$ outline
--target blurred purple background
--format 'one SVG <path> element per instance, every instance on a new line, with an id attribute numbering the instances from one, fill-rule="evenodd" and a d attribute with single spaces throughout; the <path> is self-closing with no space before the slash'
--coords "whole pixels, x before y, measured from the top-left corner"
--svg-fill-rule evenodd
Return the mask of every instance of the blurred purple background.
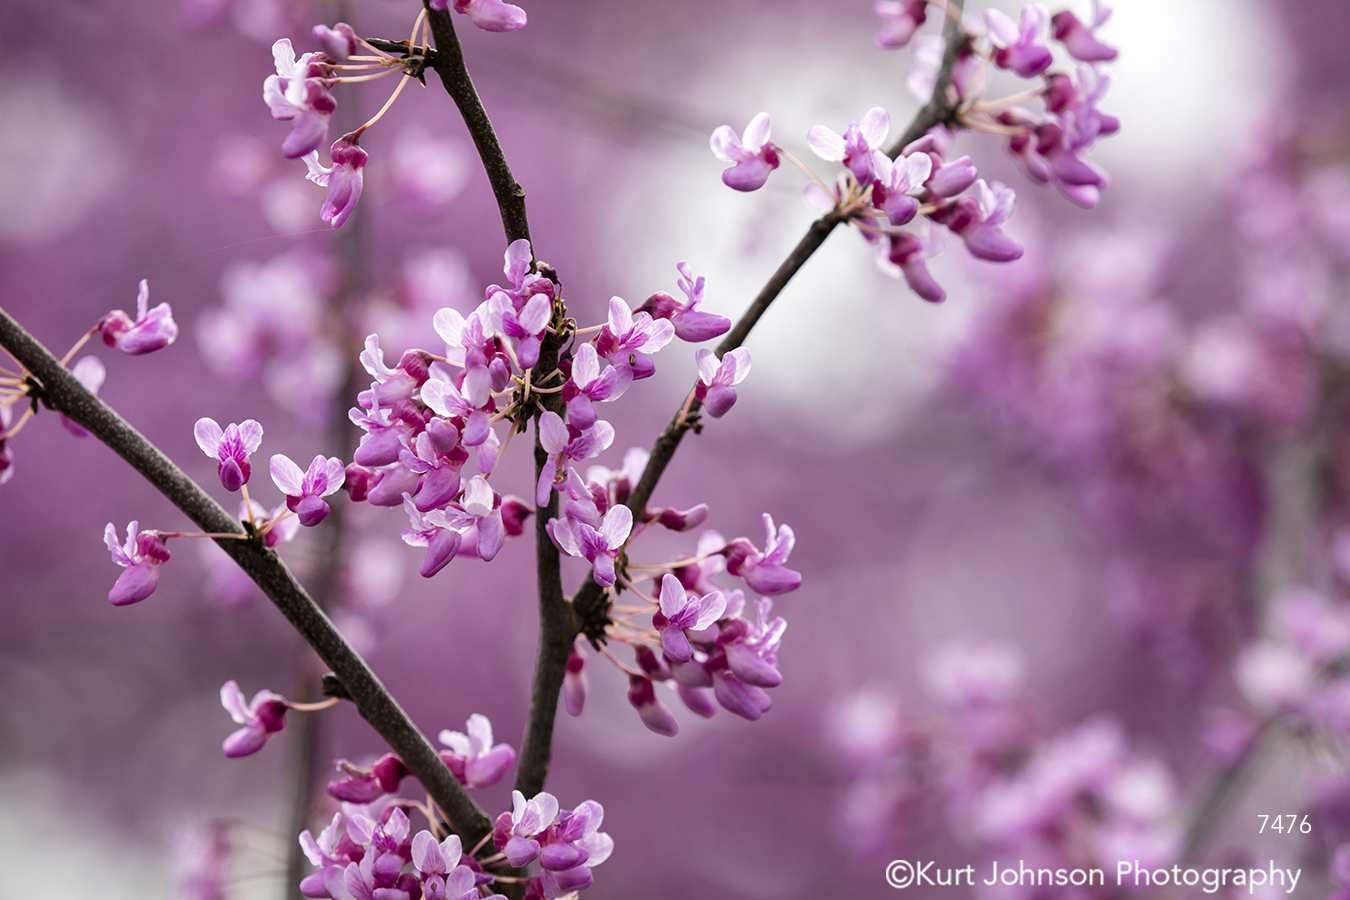
<path id="1" fill-rule="evenodd" d="M 955 240 L 935 268 L 952 299 L 933 308 L 875 270 L 857 235 L 838 233 L 799 276 L 750 340 L 756 366 L 733 413 L 685 442 L 654 500 L 664 506 L 712 505 L 708 527 L 758 540 L 762 511 L 794 526 L 803 587 L 776 605 L 789 622 L 774 709 L 756 724 L 723 713 L 707 723 L 677 709 L 682 732 L 672 740 L 646 732 L 625 700 L 622 676 L 593 655 L 585 715 L 560 718 L 549 788 L 567 808 L 593 797 L 617 846 L 586 897 L 892 897 L 881 872 L 890 857 L 980 859 L 938 827 L 941 809 L 907 808 L 900 827 L 863 840 L 840 823 L 853 780 L 837 753 L 839 708 L 864 688 L 921 710 L 920 660 L 943 641 L 978 636 L 1024 651 L 1037 715 L 1051 731 L 1108 710 L 1124 724 L 1131 746 L 1170 765 L 1186 797 L 1204 773 L 1198 712 L 1235 694 L 1226 668 L 1254 618 L 1238 609 L 1198 624 L 1212 656 L 1194 674 L 1195 646 L 1160 651 L 1105 601 L 1108 560 L 1068 481 L 950 376 L 981 321 L 1039 271 L 1087 266 L 1123 241 L 1163 243 L 1157 279 L 1184 318 L 1231 304 L 1236 239 L 1224 223 L 1235 178 L 1259 150 L 1273 112 L 1343 118 L 1350 25 L 1340 3 L 1123 0 L 1103 35 L 1123 51 L 1106 107 L 1124 126 L 1095 156 L 1114 178 L 1100 208 L 1085 212 L 1021 178 L 994 139 L 962 138 L 983 170 L 1017 187 L 1020 209 L 1011 229 L 1030 253 L 1008 271 L 970 262 Z M 295 247 L 330 254 L 340 245 L 316 217 L 322 194 L 275 150 L 285 132 L 259 101 L 273 37 L 309 50 L 308 26 L 335 14 L 241 0 L 210 27 L 190 27 L 176 2 L 52 4 L 13 0 L 0 9 L 9 52 L 0 69 L 0 127 L 8 161 L 0 185 L 0 292 L 5 309 L 58 352 L 111 308 L 130 308 L 141 277 L 184 327 L 173 348 L 141 359 L 96 350 L 109 367 L 102 396 L 206 486 L 215 480 L 191 433 L 198 416 L 263 422 L 266 451 L 306 460 L 323 448 L 322 408 L 280 409 L 259 378 L 237 385 L 204 364 L 195 333 L 202 316 L 221 304 L 222 276 L 240 261 L 266 262 Z M 177 530 L 186 520 L 103 447 L 41 415 L 12 443 L 16 475 L 0 491 L 0 860 L 53 897 L 85 896 L 90 883 L 58 877 L 76 851 L 104 897 L 171 897 L 174 834 L 215 817 L 240 822 L 231 897 L 279 897 L 295 749 L 289 732 L 248 760 L 225 761 L 218 746 L 232 727 L 216 700 L 222 681 L 289 692 L 297 677 L 298 640 L 261 596 L 237 609 L 211 602 L 196 546 L 176 540 L 158 592 L 143 604 L 116 610 L 103 599 L 117 573 L 99 539 L 105 522 Z M 528 200 L 536 252 L 559 270 L 569 306 L 585 325 L 615 293 L 635 306 L 655 290 L 673 290 L 678 260 L 709 277 L 709 306 L 734 317 L 808 224 L 797 173 L 785 169 L 757 196 L 726 191 L 706 141 L 712 128 L 770 110 L 776 139 L 805 159 L 805 130 L 817 121 L 838 129 L 879 103 L 900 123 L 918 106 L 902 87 L 909 53 L 873 51 L 870 4 L 696 0 L 678 3 L 529 3 L 530 26 L 516 35 L 489 35 L 457 22 L 469 65 Z M 416 577 L 418 552 L 398 542 L 402 511 L 358 508 L 348 520 L 372 560 L 374 586 L 350 590 L 375 669 L 428 734 L 487 713 L 500 739 L 519 745 L 537 636 L 529 541 L 510 541 L 494 565 L 459 559 L 431 581 Z M 363 143 L 372 155 L 358 244 L 364 263 L 344 284 L 397 301 L 400 266 L 420 254 L 452 248 L 468 262 L 468 288 L 439 302 L 468 310 L 499 275 L 503 241 L 491 193 L 478 171 L 449 203 L 413 204 L 379 168 L 395 157 L 399 131 L 415 123 L 474 163 L 454 108 L 434 79 L 406 95 Z M 627 446 L 649 446 L 695 376 L 691 353 L 674 346 L 613 411 L 617 441 L 597 462 L 616 467 Z M 1289 812 L 1298 805 L 1305 759 L 1282 756 L 1267 766 L 1224 840 L 1249 840 L 1246 812 Z M 323 756 L 361 759 L 383 748 L 349 707 L 323 714 Z M 372 0 L 341 12 L 364 36 L 405 37 L 415 4 Z M 230 179 L 218 161 L 258 138 L 276 172 Z M 338 93 L 340 116 L 378 109 L 393 81 Z M 667 536 L 638 551 L 646 559 L 691 549 L 693 537 Z M 497 486 L 528 496 L 532 480 L 518 456 Z M 1083 284 L 1119 284 L 1143 258 L 1126 256 L 1114 272 L 1084 276 Z M 493 813 L 510 805 L 501 785 L 481 798 Z M 311 546 L 286 551 L 303 573 Z M 254 496 L 276 501 L 264 477 Z"/>

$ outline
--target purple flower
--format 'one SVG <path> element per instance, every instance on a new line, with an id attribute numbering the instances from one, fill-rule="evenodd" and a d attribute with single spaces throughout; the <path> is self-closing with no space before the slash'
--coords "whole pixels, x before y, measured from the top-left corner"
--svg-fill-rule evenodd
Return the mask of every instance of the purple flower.
<path id="1" fill-rule="evenodd" d="M 570 425 L 584 431 L 595 424 L 598 416 L 593 403 L 617 400 L 633 381 L 633 370 L 626 365 L 608 366 L 602 374 L 599 365 L 599 358 L 594 346 L 584 342 L 578 349 L 572 363 L 570 379 L 564 387 L 563 397 L 567 402 L 567 420 Z"/>
<path id="2" fill-rule="evenodd" d="M 574 646 L 570 652 L 566 666 L 562 691 L 567 711 L 571 716 L 579 716 L 583 711 L 587 689 L 587 679 L 585 673 L 585 654 L 579 646 Z"/>
<path id="3" fill-rule="evenodd" d="M 302 525 L 309 527 L 319 524 L 328 514 L 329 506 L 321 499 L 341 489 L 345 479 L 345 469 L 340 459 L 316 456 L 306 472 L 302 472 L 297 464 L 284 455 L 276 454 L 270 459 L 270 473 L 275 484 L 287 496 L 287 507 L 296 513 Z"/>
<path id="4" fill-rule="evenodd" d="M 106 368 L 99 358 L 94 356 L 85 356 L 76 363 L 71 369 L 71 373 L 90 393 L 97 394 L 106 378 Z M 63 425 L 76 437 L 84 437 L 88 435 L 88 431 L 63 414 L 59 415 Z M 8 427 L 7 421 L 0 424 L 0 434 Z M 1 449 L 4 442 L 0 442 Z"/>
<path id="5" fill-rule="evenodd" d="M 171 557 L 159 533 L 155 531 L 138 532 L 138 522 L 134 520 L 128 524 L 126 542 L 123 546 L 118 546 L 115 526 L 110 522 L 105 527 L 104 540 L 114 563 L 127 569 L 118 578 L 109 594 L 109 599 L 112 604 L 120 606 L 138 602 L 149 596 L 158 584 L 160 566 Z"/>
<path id="6" fill-rule="evenodd" d="M 290 41 L 284 38 L 275 42 L 272 49 L 277 74 L 268 77 L 264 82 L 263 98 L 275 119 L 292 121 L 292 130 L 282 145 L 283 155 L 289 159 L 302 157 L 316 149 L 326 136 L 330 118 L 337 105 L 328 88 L 328 71 L 323 54 L 307 53 L 297 59 Z"/>
<path id="7" fill-rule="evenodd" d="M 323 167 L 318 161 L 317 150 L 303 156 L 309 171 L 306 177 L 315 183 L 328 188 L 328 194 L 320 212 L 321 221 L 330 222 L 334 229 L 341 227 L 355 210 L 362 191 L 363 181 L 363 170 L 369 155 L 357 145 L 359 138 L 352 133 L 341 138 L 333 144 L 330 152 L 332 168 Z"/>
<path id="8" fill-rule="evenodd" d="M 505 531 L 501 508 L 501 499 L 492 489 L 484 477 L 480 475 L 472 477 L 466 484 L 458 504 L 447 507 L 436 516 L 429 516 L 432 520 L 462 532 L 466 544 L 472 539 L 474 552 L 485 562 L 490 562 L 501 548 L 505 537 Z"/>
<path id="9" fill-rule="evenodd" d="M 909 43 L 917 29 L 926 21 L 926 8 L 928 0 L 877 0 L 873 6 L 874 15 L 883 25 L 874 38 L 874 44 L 877 49 L 898 49 Z"/>
<path id="10" fill-rule="evenodd" d="M 693 656 L 692 648 L 684 630 L 703 631 L 721 617 L 726 608 L 726 598 L 719 590 L 700 597 L 696 594 L 689 594 L 676 576 L 668 573 L 662 577 L 659 619 L 653 619 L 659 631 L 665 656 L 673 663 L 687 663 Z"/>
<path id="11" fill-rule="evenodd" d="M 463 854 L 461 838 L 457 835 L 450 835 L 438 844 L 432 832 L 424 830 L 415 835 L 411 844 L 411 861 L 418 872 L 424 879 L 437 875 L 444 877 L 458 868 Z"/>
<path id="12" fill-rule="evenodd" d="M 929 254 L 929 232 L 925 224 L 923 236 L 907 232 L 888 236 L 890 240 L 877 243 L 878 265 L 881 270 L 893 275 L 903 275 L 910 288 L 923 299 L 937 304 L 946 299 L 945 291 L 935 280 L 926 267 L 925 260 Z"/>
<path id="13" fill-rule="evenodd" d="M 13 467 L 14 461 L 12 450 L 6 446 L 7 442 L 5 433 L 12 423 L 11 406 L 0 406 L 0 486 L 12 479 L 14 471 Z"/>
<path id="14" fill-rule="evenodd" d="M 1044 72 L 1052 62 L 1052 54 L 1048 46 L 1047 10 L 1039 4 L 1032 4 L 1022 8 L 1020 30 L 1007 15 L 996 9 L 986 10 L 986 21 L 994 47 L 993 62 L 1000 67 L 1011 70 L 1023 78 L 1032 78 Z"/>
<path id="15" fill-rule="evenodd" d="M 735 404 L 738 395 L 733 385 L 740 383 L 748 374 L 751 362 L 748 348 L 740 347 L 727 352 L 719 361 L 712 350 L 705 348 L 697 350 L 695 356 L 700 373 L 695 395 L 711 417 L 720 418 Z"/>
<path id="16" fill-rule="evenodd" d="M 533 294 L 518 313 L 509 294 L 498 291 L 490 297 L 488 303 L 489 316 L 494 330 L 501 335 L 517 339 L 517 359 L 522 370 L 530 368 L 537 363 L 542 336 L 552 315 L 551 297 L 541 293 Z"/>
<path id="17" fill-rule="evenodd" d="M 194 435 L 199 446 L 206 455 L 218 460 L 218 476 L 226 490 L 235 491 L 248 482 L 251 472 L 249 455 L 257 450 L 263 437 L 263 429 L 256 420 L 248 419 L 239 424 L 230 423 L 223 431 L 214 419 L 204 417 L 198 420 L 194 428 Z"/>
<path id="18" fill-rule="evenodd" d="M 161 349 L 173 343 L 178 334 L 178 327 L 173 320 L 169 303 L 161 303 L 152 310 L 148 310 L 148 281 L 141 279 L 137 299 L 137 316 L 134 321 L 122 310 L 115 310 L 107 314 L 100 322 L 103 342 L 129 355 L 141 355 Z"/>
<path id="19" fill-rule="evenodd" d="M 358 767 L 344 759 L 335 762 L 344 777 L 328 782 L 327 787 L 329 794 L 340 801 L 361 804 L 371 803 L 385 795 L 396 793 L 402 780 L 410 772 L 397 755 L 391 753 L 384 755 L 368 768 Z M 321 865 L 316 860 L 315 865 Z"/>
<path id="20" fill-rule="evenodd" d="M 356 52 L 357 40 L 352 27 L 346 23 L 340 22 L 330 29 L 322 24 L 314 26 L 312 33 L 315 40 L 321 47 L 324 55 L 329 62 L 341 62 Z"/>
<path id="21" fill-rule="evenodd" d="M 499 0 L 454 0 L 453 6 L 456 12 L 467 15 L 472 23 L 479 28 L 491 32 L 508 32 L 522 30 L 527 24 L 526 12 L 521 8 Z M 430 8 L 434 10 L 445 10 L 449 4 L 449 0 L 431 0 Z"/>
<path id="22" fill-rule="evenodd" d="M 658 734 L 673 737 L 678 733 L 678 725 L 672 713 L 656 698 L 652 679 L 639 675 L 630 675 L 630 684 L 627 694 L 630 704 L 638 711 L 640 719 L 648 729 Z"/>
<path id="23" fill-rule="evenodd" d="M 442 518 L 434 515 L 438 511 L 425 515 L 419 511 L 410 494 L 404 492 L 402 496 L 404 508 L 411 520 L 411 527 L 400 532 L 403 541 L 411 546 L 423 546 L 428 548 L 418 572 L 424 577 L 430 578 L 442 569 L 457 554 L 461 541 L 461 534 Z"/>
<path id="24" fill-rule="evenodd" d="M 589 459 L 599 454 L 612 443 L 614 435 L 612 426 L 602 420 L 596 421 L 592 427 L 583 431 L 566 425 L 558 415 L 550 411 L 542 415 L 538 421 L 540 442 L 548 454 L 548 461 L 541 472 L 536 491 L 536 505 L 540 507 L 548 506 L 551 485 L 562 483 L 565 478 L 564 467 L 571 461 Z"/>
<path id="25" fill-rule="evenodd" d="M 613 586 L 616 577 L 614 563 L 619 551 L 627 540 L 632 528 L 632 515 L 627 506 L 619 505 L 607 512 L 598 528 L 566 516 L 560 519 L 552 519 L 547 525 L 550 536 L 563 551 L 574 557 L 584 557 L 594 566 L 593 577 L 597 584 L 604 587 Z"/>
<path id="26" fill-rule="evenodd" d="M 912 220 L 919 210 L 919 202 L 909 194 L 922 192 L 932 170 L 934 160 L 928 153 L 916 152 L 893 162 L 883 154 L 875 158 L 876 179 L 872 187 L 872 202 L 875 207 L 884 211 L 892 226 L 902 226 Z"/>
<path id="27" fill-rule="evenodd" d="M 742 577 L 750 588 L 762 594 L 778 594 L 795 590 L 801 583 L 801 574 L 784 566 L 795 544 L 795 536 L 791 528 L 785 524 L 775 529 L 774 520 L 766 512 L 762 517 L 766 530 L 766 548 L 761 554 L 747 538 L 739 538 L 727 545 L 723 552 L 727 558 L 727 570 L 732 576 Z"/>
<path id="28" fill-rule="evenodd" d="M 288 705 L 285 698 L 267 690 L 259 691 L 246 706 L 240 688 L 233 679 L 223 685 L 220 692 L 222 705 L 236 723 L 244 726 L 227 737 L 221 746 L 226 758 L 237 758 L 249 755 L 260 750 L 271 736 L 284 728 L 284 718 Z"/>
<path id="29" fill-rule="evenodd" d="M 685 304 L 666 292 L 656 292 L 637 311 L 650 314 L 653 319 L 667 319 L 672 322 L 676 336 L 685 341 L 697 343 L 719 336 L 730 330 L 731 322 L 727 317 L 698 310 L 704 294 L 705 278 L 701 275 L 695 280 L 688 263 L 682 261 L 676 266 L 681 276 L 677 284 L 689 300 Z"/>
<path id="30" fill-rule="evenodd" d="M 528 802 L 520 791 L 512 790 L 513 809 L 510 814 L 503 813 L 494 828 L 494 846 L 505 854 L 511 865 L 518 867 L 526 866 L 538 858 L 541 848 L 540 842 L 534 839 L 552 825 L 558 814 L 559 806 L 557 799 L 547 792 L 541 792 Z"/>
<path id="31" fill-rule="evenodd" d="M 962 238 L 971 254 L 979 258 L 997 262 L 1006 262 L 1021 258 L 1023 249 L 999 229 L 1011 216 L 1015 208 L 1016 197 L 1013 190 L 996 181 L 989 185 L 982 179 L 976 182 L 978 199 L 968 197 L 946 204 L 931 215 L 933 220 L 947 227 Z"/>
<path id="32" fill-rule="evenodd" d="M 776 169 L 780 163 L 776 149 L 770 141 L 771 120 L 768 112 L 761 112 L 751 119 L 740 139 L 728 125 L 719 126 L 711 135 L 710 148 L 717 158 L 735 164 L 723 172 L 722 179 L 726 185 L 740 191 L 754 191 L 763 186 L 772 170 Z"/>
<path id="33" fill-rule="evenodd" d="M 1093 0 L 1093 9 L 1092 26 L 1085 25 L 1070 11 L 1066 10 L 1055 14 L 1051 20 L 1055 39 L 1061 41 L 1074 58 L 1084 62 L 1106 62 L 1114 60 L 1118 55 L 1117 50 L 1101 42 L 1095 35 L 1095 31 L 1107 22 L 1112 12 L 1111 8 L 1101 4 L 1098 0 Z"/>
<path id="34" fill-rule="evenodd" d="M 439 742 L 451 749 L 440 754 L 457 779 L 466 786 L 472 788 L 489 787 L 499 782 L 505 773 L 515 761 L 516 753 L 510 745 L 505 743 L 493 744 L 493 734 L 490 722 L 485 716 L 475 713 L 466 722 L 466 734 L 446 729 L 441 730 L 438 736 Z"/>
<path id="35" fill-rule="evenodd" d="M 808 144 L 815 153 L 823 159 L 834 162 L 843 162 L 862 186 L 869 186 L 874 178 L 877 165 L 877 159 L 884 156 L 882 149 L 889 131 L 889 115 L 883 107 L 874 107 L 866 113 L 862 121 L 852 121 L 843 137 L 824 125 L 813 125 L 808 132 Z"/>
<path id="36" fill-rule="evenodd" d="M 674 324 L 667 320 L 654 321 L 646 312 L 632 313 L 622 299 L 616 296 L 610 299 L 608 320 L 595 341 L 596 351 L 613 365 L 627 365 L 632 371 L 634 379 L 643 379 L 653 374 L 655 366 L 649 355 L 667 345 L 674 337 Z"/>

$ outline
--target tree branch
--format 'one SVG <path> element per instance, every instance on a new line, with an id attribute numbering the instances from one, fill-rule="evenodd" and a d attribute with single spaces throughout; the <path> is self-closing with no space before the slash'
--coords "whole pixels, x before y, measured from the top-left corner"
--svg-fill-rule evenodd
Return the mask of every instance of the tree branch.
<path id="1" fill-rule="evenodd" d="M 490 832 L 491 822 L 444 765 L 435 750 L 364 661 L 345 640 L 280 559 L 259 540 L 216 539 L 218 543 L 258 585 L 335 674 L 363 716 L 400 757 L 444 811 L 452 827 L 471 845 Z M 204 531 L 242 533 L 241 524 L 118 414 L 80 384 L 58 359 L 0 308 L 0 343 L 40 384 L 42 401 L 80 424 L 130 464 Z"/>
<path id="2" fill-rule="evenodd" d="M 517 766 L 515 788 L 531 798 L 543 789 L 548 775 L 556 710 L 565 672 L 565 666 L 578 630 L 572 607 L 567 601 L 561 580 L 560 555 L 546 529 L 547 522 L 558 514 L 558 492 L 550 491 L 549 503 L 535 512 L 536 565 L 540 620 L 540 635 L 529 711 Z M 535 372 L 552 372 L 557 366 L 561 342 L 555 334 L 547 334 Z M 537 417 L 535 423 L 535 475 L 540 478 L 548 461 L 548 454 L 540 441 Z M 554 412 L 562 412 L 561 393 L 539 395 L 546 408 Z"/>
<path id="3" fill-rule="evenodd" d="M 428 18 L 438 51 L 430 59 L 445 88 L 458 107 L 477 149 L 495 196 L 508 242 L 530 238 L 524 189 L 513 177 L 499 141 L 474 86 L 464 61 L 462 51 L 449 10 L 431 11 L 428 0 L 424 0 L 427 4 Z"/>

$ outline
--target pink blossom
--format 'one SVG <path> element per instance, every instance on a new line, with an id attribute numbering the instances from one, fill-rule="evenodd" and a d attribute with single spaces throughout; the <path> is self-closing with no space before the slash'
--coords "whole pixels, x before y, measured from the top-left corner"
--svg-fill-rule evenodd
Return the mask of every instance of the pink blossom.
<path id="1" fill-rule="evenodd" d="M 1023 78 L 1032 78 L 1044 72 L 1052 62 L 1052 53 L 1047 45 L 1049 38 L 1047 25 L 1048 13 L 1041 4 L 1031 4 L 1022 8 L 1020 28 L 1002 11 L 995 9 L 986 10 L 986 21 L 994 47 L 993 62 L 1000 67 L 1011 70 Z"/>
<path id="2" fill-rule="evenodd" d="M 235 491 L 248 482 L 251 472 L 249 456 L 259 448 L 263 435 L 263 429 L 257 421 L 249 419 L 239 424 L 230 423 L 223 431 L 214 419 L 204 417 L 198 420 L 194 428 L 194 435 L 201 450 L 208 456 L 218 461 L 218 476 L 226 490 Z"/>
<path id="3" fill-rule="evenodd" d="M 329 70 L 322 54 L 308 53 L 296 59 L 290 40 L 284 38 L 275 42 L 272 49 L 277 74 L 268 77 L 264 82 L 263 97 L 275 119 L 292 122 L 292 130 L 282 145 L 283 155 L 289 159 L 302 157 L 316 149 L 326 135 L 330 119 L 337 105 L 328 89 Z"/>
<path id="4" fill-rule="evenodd" d="M 784 566 L 795 544 L 795 536 L 791 528 L 785 524 L 777 527 L 769 513 L 764 513 L 763 520 L 766 531 L 766 546 L 762 553 L 746 538 L 737 538 L 722 551 L 727 558 L 727 570 L 731 575 L 744 578 L 748 586 L 762 594 L 777 594 L 795 590 L 801 583 L 801 574 Z"/>
<path id="5" fill-rule="evenodd" d="M 289 704 L 285 698 L 268 690 L 259 691 L 246 706 L 239 685 L 232 679 L 223 685 L 220 692 L 221 704 L 237 724 L 244 726 L 227 737 L 222 746 L 225 757 L 236 758 L 249 755 L 261 749 L 270 737 L 284 728 L 284 716 Z"/>
<path id="6" fill-rule="evenodd" d="M 720 418 L 735 404 L 738 395 L 733 385 L 740 383 L 748 374 L 751 362 L 748 348 L 740 347 L 727 352 L 719 361 L 712 350 L 701 347 L 695 354 L 700 376 L 694 393 L 711 417 Z"/>
<path id="7" fill-rule="evenodd" d="M 344 22 L 339 22 L 331 29 L 322 24 L 314 26 L 312 34 L 315 40 L 320 46 L 327 60 L 334 63 L 343 61 L 349 56 L 355 54 L 357 47 L 357 39 L 351 26 Z"/>
<path id="8" fill-rule="evenodd" d="M 869 186 L 875 177 L 878 158 L 883 157 L 884 144 L 889 131 L 889 115 L 883 107 L 874 107 L 868 111 L 860 122 L 856 120 L 850 123 L 843 137 L 824 125 L 813 125 L 808 132 L 808 144 L 819 157 L 828 161 L 841 162 L 851 171 L 861 186 Z"/>
<path id="9" fill-rule="evenodd" d="M 768 112 L 761 112 L 752 119 L 740 138 L 728 125 L 719 126 L 711 135 L 710 146 L 716 158 L 735 164 L 723 172 L 722 179 L 726 185 L 740 191 L 754 191 L 763 186 L 772 170 L 776 169 L 780 163 L 776 148 L 770 141 L 771 120 Z"/>
<path id="10" fill-rule="evenodd" d="M 874 15 L 883 24 L 873 40 L 877 49 L 895 49 L 903 47 L 910 42 L 916 31 L 926 20 L 926 12 L 927 0 L 877 0 L 873 6 Z"/>
<path id="11" fill-rule="evenodd" d="M 161 303 L 152 310 L 148 309 L 149 284 L 143 278 L 140 282 L 137 300 L 137 316 L 134 321 L 122 310 L 115 310 L 106 315 L 100 322 L 102 337 L 106 345 L 117 349 L 129 355 L 141 355 L 161 349 L 173 343 L 178 334 L 178 327 L 173 320 L 169 303 Z"/>
<path id="12" fill-rule="evenodd" d="M 1055 39 L 1061 41 L 1073 57 L 1084 62 L 1108 62 L 1117 58 L 1118 54 L 1117 50 L 1101 42 L 1095 35 L 1095 31 L 1107 22 L 1112 12 L 1111 8 L 1102 4 L 1097 0 L 1093 0 L 1093 13 L 1091 26 L 1084 24 L 1068 9 L 1055 14 L 1052 19 Z"/>
<path id="13" fill-rule="evenodd" d="M 654 623 L 659 631 L 665 656 L 673 663 L 687 663 L 693 656 L 692 649 L 684 630 L 703 631 L 721 617 L 726 608 L 726 597 L 718 590 L 702 596 L 689 594 L 676 576 L 668 573 L 663 576 L 661 585 L 659 618 L 654 617 Z"/>
<path id="14" fill-rule="evenodd" d="M 331 224 L 333 228 L 340 228 L 355 210 L 362 192 L 363 180 L 363 170 L 369 155 L 358 146 L 358 136 L 348 135 L 341 138 L 333 144 L 330 152 L 332 168 L 323 167 L 318 161 L 317 150 L 304 156 L 309 171 L 306 177 L 317 184 L 328 187 L 328 194 L 320 212 L 320 219 Z"/>
<path id="15" fill-rule="evenodd" d="M 110 603 L 120 606 L 138 602 L 149 596 L 157 588 L 160 566 L 171 557 L 158 531 L 138 532 L 138 522 L 134 520 L 128 524 L 125 545 L 118 546 L 115 527 L 112 522 L 105 525 L 104 542 L 112 556 L 113 562 L 126 569 L 118 578 L 109 594 Z"/>
<path id="16" fill-rule="evenodd" d="M 498 783 L 517 758 L 514 749 L 507 743 L 493 743 L 493 734 L 490 721 L 483 715 L 475 713 L 466 722 L 466 733 L 442 729 L 437 740 L 450 749 L 439 754 L 461 783 L 470 788 L 489 787 Z"/>
<path id="17" fill-rule="evenodd" d="M 560 519 L 552 519 L 548 524 L 548 533 L 560 549 L 572 556 L 586 558 L 594 567 L 593 578 L 598 585 L 607 587 L 613 585 L 616 577 L 614 563 L 619 551 L 627 541 L 632 529 L 632 515 L 628 507 L 622 505 L 609 510 L 604 516 L 598 528 L 567 516 Z"/>
<path id="18" fill-rule="evenodd" d="M 467 15 L 472 23 L 479 28 L 491 32 L 509 32 L 521 30 L 528 24 L 526 14 L 523 9 L 500 0 L 453 0 L 453 5 L 456 12 Z M 430 0 L 430 8 L 434 10 L 445 10 L 449 4 L 449 0 Z"/>
<path id="19" fill-rule="evenodd" d="M 302 525 L 309 527 L 319 524 L 328 514 L 329 506 L 321 499 L 341 489 L 345 479 L 345 468 L 340 459 L 316 456 L 306 471 L 302 472 L 294 462 L 284 455 L 276 454 L 270 459 L 270 473 L 275 484 L 287 496 L 287 507 L 296 513 Z"/>
<path id="20" fill-rule="evenodd" d="M 569 462 L 592 458 L 607 448 L 613 442 L 614 432 L 612 426 L 603 420 L 596 421 L 593 426 L 584 431 L 564 424 L 560 416 L 550 411 L 543 414 L 538 420 L 539 438 L 548 455 L 548 461 L 541 471 L 536 491 L 536 505 L 542 507 L 547 506 L 552 485 L 562 483 L 565 478 L 564 468 Z"/>

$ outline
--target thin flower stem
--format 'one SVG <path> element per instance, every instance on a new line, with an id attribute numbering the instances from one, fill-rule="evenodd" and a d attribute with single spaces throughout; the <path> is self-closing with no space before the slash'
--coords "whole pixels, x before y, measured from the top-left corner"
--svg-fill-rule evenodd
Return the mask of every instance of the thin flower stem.
<path id="1" fill-rule="evenodd" d="M 34 414 L 31 408 L 24 413 L 16 424 L 8 431 L 0 435 L 0 440 L 9 440 L 18 434 L 23 428 L 34 416 Z M 0 406 L 8 405 L 8 402 L 4 403 L 0 403 Z M 18 398 L 22 400 L 22 395 Z"/>
<path id="2" fill-rule="evenodd" d="M 94 334 L 99 332 L 100 327 L 96 324 L 79 339 L 67 352 L 61 359 L 62 365 L 67 365 L 76 352 L 78 352 Z"/>
<path id="3" fill-rule="evenodd" d="M 333 80 L 338 83 L 349 84 L 377 80 L 399 72 L 398 68 L 389 68 L 376 74 L 361 76 L 339 77 Z M 406 71 L 402 74 L 407 75 Z"/>
<path id="4" fill-rule="evenodd" d="M 377 113 L 354 132 L 354 135 L 358 136 L 367 129 L 376 123 L 392 106 L 404 88 L 412 79 L 411 75 L 405 72 L 403 78 L 385 103 Z"/>
<path id="5" fill-rule="evenodd" d="M 287 703 L 287 709 L 303 712 L 315 712 L 328 709 L 336 705 L 340 702 L 340 698 L 333 697 L 323 701 L 311 703 Z"/>
<path id="6" fill-rule="evenodd" d="M 259 586 L 334 673 L 361 713 L 447 813 L 448 822 L 467 840 L 476 841 L 491 831 L 491 822 L 446 767 L 433 748 L 358 653 L 349 644 L 277 556 L 259 540 L 245 541 L 230 539 L 217 542 Z M 81 425 L 129 463 L 205 532 L 240 534 L 240 525 L 162 452 L 83 385 L 45 348 L 0 308 L 0 344 L 41 383 L 44 396 L 51 406 Z"/>
<path id="7" fill-rule="evenodd" d="M 816 173 L 802 162 L 793 154 L 784 148 L 774 145 L 777 149 L 780 155 L 785 158 L 810 178 L 815 183 L 828 193 L 832 192 L 830 186 Z"/>

